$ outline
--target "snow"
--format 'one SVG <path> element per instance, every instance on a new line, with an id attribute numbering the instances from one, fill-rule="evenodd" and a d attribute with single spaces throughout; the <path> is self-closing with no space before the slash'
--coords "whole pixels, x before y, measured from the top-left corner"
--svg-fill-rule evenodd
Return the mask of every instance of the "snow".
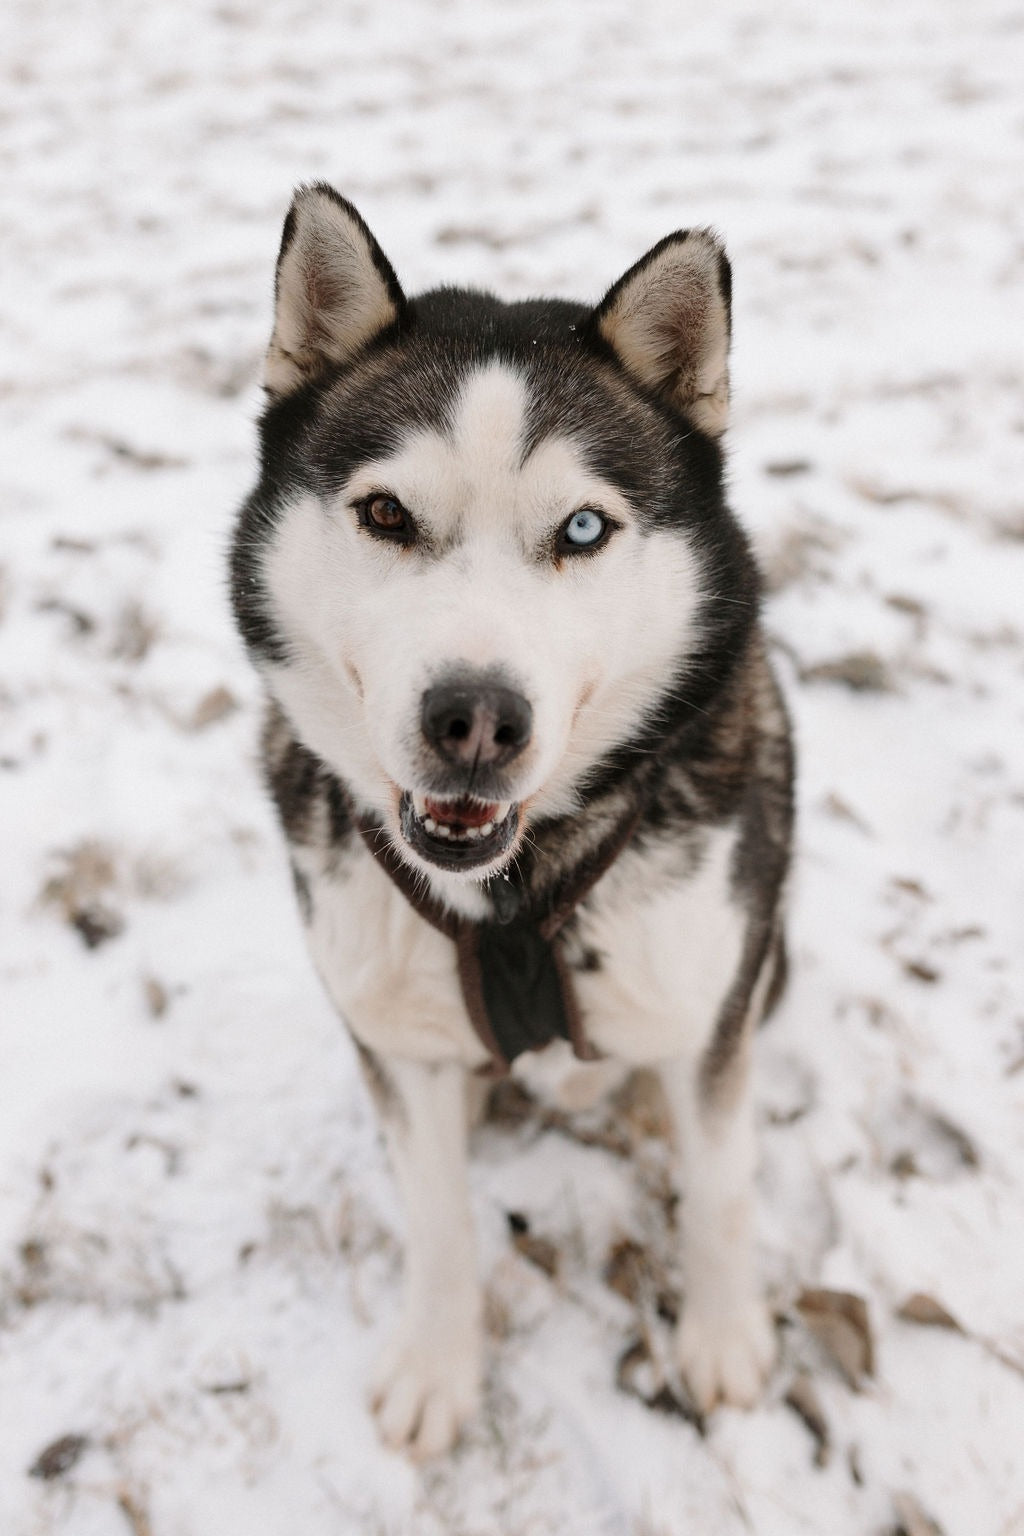
<path id="1" fill-rule="evenodd" d="M 1024 364 L 1023 20 L 1009 0 L 871 0 L 848 6 L 468 0 L 135 4 L 8 1 L 3 13 L 0 556 L 0 1060 L 0 1530 L 13 1536 L 293 1535 L 646 1536 L 887 1532 L 906 1492 L 947 1532 L 1024 1534 L 1024 949 Z M 624 1235 L 665 1249 L 655 1173 L 552 1129 L 487 1126 L 478 1136 L 472 1179 L 493 1328 L 484 1412 L 454 1457 L 418 1471 L 378 1447 L 362 1396 L 369 1363 L 396 1312 L 402 1217 L 351 1050 L 310 970 L 279 839 L 255 773 L 256 687 L 227 617 L 222 561 L 233 508 L 248 486 L 278 230 L 294 182 L 331 178 L 362 210 L 409 288 L 445 281 L 594 297 L 670 228 L 710 222 L 726 236 L 736 275 L 732 488 L 772 581 L 767 620 L 801 743 L 800 852 L 792 912 L 793 979 L 783 1008 L 758 1040 L 762 1263 L 783 1322 L 783 1359 L 760 1409 L 716 1414 L 705 1435 L 615 1389 L 615 1367 L 637 1320 L 601 1277 L 609 1246 Z M 877 1376 L 853 1392 L 802 1330 L 792 1304 L 802 1287 L 853 1290 L 868 1301 Z M 832 1436 L 827 1466 L 783 1397 L 798 1367 L 809 1370 Z M 561 1256 L 553 1279 L 509 1245 L 506 1213 L 519 1210 Z M 51 1479 L 27 1475 L 43 1451 L 68 1433 L 88 1437 L 75 1465 Z M 944 1303 L 963 1332 L 913 1325 L 896 1312 L 918 1290 Z M 85 902 L 123 925 L 91 949 L 68 920 Z"/>

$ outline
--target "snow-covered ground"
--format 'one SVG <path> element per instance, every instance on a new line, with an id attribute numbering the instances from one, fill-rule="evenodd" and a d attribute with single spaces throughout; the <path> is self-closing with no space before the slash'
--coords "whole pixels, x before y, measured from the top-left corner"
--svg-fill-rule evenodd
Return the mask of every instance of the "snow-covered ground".
<path id="1" fill-rule="evenodd" d="M 0 1532 L 8 1536 L 731 1536 L 1024 1534 L 1024 16 L 1013 0 L 863 0 L 859 4 L 583 0 L 173 1 L 7 0 L 0 23 L 0 252 L 0 836 Z M 454 1457 L 418 1471 L 379 1448 L 363 1404 L 363 1379 L 397 1307 L 402 1223 L 354 1058 L 307 963 L 281 847 L 255 774 L 256 689 L 227 617 L 222 565 L 231 512 L 247 485 L 279 224 L 295 181 L 329 177 L 362 209 L 409 288 L 445 281 L 596 296 L 657 237 L 682 224 L 712 223 L 727 236 L 736 278 L 734 492 L 770 575 L 769 625 L 798 726 L 802 768 L 792 987 L 759 1043 L 763 1262 L 780 1317 L 783 1358 L 762 1408 L 695 1426 L 616 1387 L 617 1362 L 644 1328 L 658 1353 L 668 1325 L 605 1283 L 609 1251 L 629 1237 L 655 1272 L 666 1253 L 660 1147 L 633 1105 L 634 1164 L 532 1115 L 483 1128 L 472 1172 L 493 1339 L 484 1412 Z M 866 1302 L 875 1372 L 850 1386 L 795 1304 L 812 1287 L 851 1292 Z M 799 1376 L 828 1431 L 824 1451 L 786 1399 Z M 959 1329 L 899 1316 L 915 1292 L 948 1309 Z M 508 1213 L 521 1213 L 535 1242 L 510 1237 Z"/>

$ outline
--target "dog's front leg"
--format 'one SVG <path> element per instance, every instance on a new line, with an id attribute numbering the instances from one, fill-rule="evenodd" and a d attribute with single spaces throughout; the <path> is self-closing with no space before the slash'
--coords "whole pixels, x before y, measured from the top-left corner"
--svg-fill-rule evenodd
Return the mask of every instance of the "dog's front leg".
<path id="1" fill-rule="evenodd" d="M 673 1116 L 682 1164 L 683 1311 L 676 1337 L 676 1359 L 697 1406 L 706 1413 L 719 1401 L 749 1408 L 758 1398 L 775 1357 L 774 1335 L 755 1275 L 753 1244 L 755 1140 L 746 1048 L 730 1065 L 727 1078 L 710 1095 L 697 1062 L 679 1059 L 662 1067 L 661 1074 Z"/>
<path id="2" fill-rule="evenodd" d="M 482 1307 L 468 1193 L 466 1073 L 460 1065 L 373 1058 L 378 1100 L 406 1216 L 406 1264 L 404 1306 L 400 1324 L 374 1375 L 371 1400 L 384 1442 L 421 1460 L 449 1449 L 478 1401 L 482 1350 Z"/>

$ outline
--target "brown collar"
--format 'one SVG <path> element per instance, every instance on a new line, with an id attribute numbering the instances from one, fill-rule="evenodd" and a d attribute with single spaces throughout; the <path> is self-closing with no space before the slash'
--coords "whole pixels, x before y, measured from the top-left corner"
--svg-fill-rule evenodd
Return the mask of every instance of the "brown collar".
<path id="1" fill-rule="evenodd" d="M 495 911 L 494 919 L 472 920 L 453 913 L 428 892 L 421 879 L 399 855 L 384 827 L 371 817 L 355 818 L 365 845 L 418 914 L 455 944 L 462 995 L 473 1027 L 491 1059 L 480 1071 L 495 1076 L 504 1074 L 515 1057 L 527 1050 L 541 1049 L 556 1038 L 567 1039 L 578 1059 L 595 1060 L 599 1054 L 587 1038 L 572 978 L 558 935 L 574 911 L 626 846 L 635 831 L 643 811 L 635 809 L 553 890 L 542 914 L 535 913 L 527 888 L 502 874 L 491 881 L 489 891 Z"/>

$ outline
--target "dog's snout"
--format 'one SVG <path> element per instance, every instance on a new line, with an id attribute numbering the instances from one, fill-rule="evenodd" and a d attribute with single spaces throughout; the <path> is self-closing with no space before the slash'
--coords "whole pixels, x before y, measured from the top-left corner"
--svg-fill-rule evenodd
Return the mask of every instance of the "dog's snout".
<path id="1" fill-rule="evenodd" d="M 499 767 L 508 764 L 519 755 L 530 740 L 533 714 L 529 701 L 515 689 L 484 679 L 461 678 L 436 684 L 424 694 L 422 704 L 422 731 L 427 740 L 447 762 L 461 767 L 484 766 Z"/>

